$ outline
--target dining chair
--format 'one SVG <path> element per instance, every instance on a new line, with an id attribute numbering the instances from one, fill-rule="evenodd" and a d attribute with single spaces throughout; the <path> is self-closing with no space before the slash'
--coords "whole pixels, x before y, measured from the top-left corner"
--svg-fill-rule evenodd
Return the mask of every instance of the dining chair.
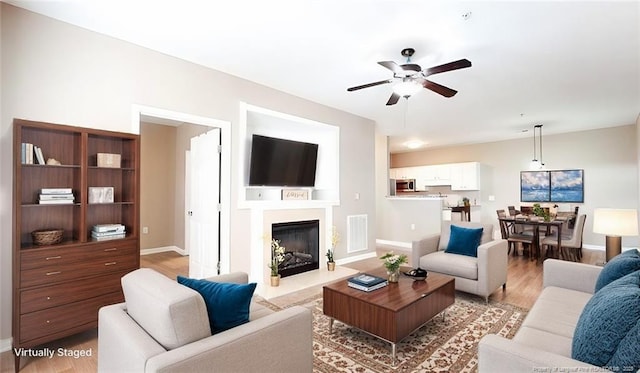
<path id="1" fill-rule="evenodd" d="M 557 235 L 553 236 L 548 236 L 543 239 L 541 243 L 541 248 L 546 248 L 544 255 L 549 257 L 549 250 L 556 251 L 551 255 L 555 255 L 561 259 L 567 259 L 573 261 L 580 261 L 582 257 L 583 234 L 586 217 L 586 214 L 581 214 L 576 218 L 576 222 L 573 228 L 571 236 L 566 238 L 564 234 L 561 235 L 560 250 L 557 249 L 558 240 Z"/>
<path id="2" fill-rule="evenodd" d="M 507 240 L 508 244 L 508 256 L 511 252 L 512 247 L 515 255 L 518 255 L 518 246 L 523 246 L 523 256 L 526 250 L 529 254 L 530 259 L 533 255 L 533 247 L 534 237 L 532 234 L 520 233 L 513 231 L 512 227 L 516 225 L 512 222 L 510 222 L 505 220 L 499 219 L 500 228 L 501 230 L 502 238 Z"/>
<path id="3" fill-rule="evenodd" d="M 513 217 L 514 217 L 520 214 L 521 213 L 520 211 L 515 209 L 515 206 L 508 206 L 509 215 Z"/>

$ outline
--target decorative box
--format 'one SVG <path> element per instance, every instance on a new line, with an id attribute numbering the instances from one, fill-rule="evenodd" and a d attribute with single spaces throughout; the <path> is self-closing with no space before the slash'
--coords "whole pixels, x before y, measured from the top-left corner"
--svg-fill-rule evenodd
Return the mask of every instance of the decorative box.
<path id="1" fill-rule="evenodd" d="M 101 153 L 97 153 L 97 167 L 117 168 L 121 168 L 121 154 Z"/>

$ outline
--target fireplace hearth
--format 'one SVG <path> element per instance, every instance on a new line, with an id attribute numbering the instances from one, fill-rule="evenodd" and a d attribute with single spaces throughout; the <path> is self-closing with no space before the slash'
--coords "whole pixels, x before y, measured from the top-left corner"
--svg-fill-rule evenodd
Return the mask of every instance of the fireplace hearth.
<path id="1" fill-rule="evenodd" d="M 285 259 L 279 266 L 279 272 L 281 277 L 285 277 L 313 270 L 319 269 L 319 220 L 309 220 L 305 221 L 300 221 L 277 223 L 272 224 L 272 238 L 280 241 L 280 245 L 285 248 Z"/>

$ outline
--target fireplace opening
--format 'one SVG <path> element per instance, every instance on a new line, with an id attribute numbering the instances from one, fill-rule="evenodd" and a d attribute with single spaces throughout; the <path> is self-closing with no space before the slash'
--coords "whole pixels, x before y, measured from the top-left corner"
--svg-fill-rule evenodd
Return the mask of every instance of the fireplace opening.
<path id="1" fill-rule="evenodd" d="M 278 266 L 281 277 L 285 277 L 317 269 L 319 269 L 319 220 L 310 220 L 308 221 L 301 221 L 278 223 L 272 224 L 272 238 L 280 241 L 280 246 L 285 248 L 284 261 Z"/>

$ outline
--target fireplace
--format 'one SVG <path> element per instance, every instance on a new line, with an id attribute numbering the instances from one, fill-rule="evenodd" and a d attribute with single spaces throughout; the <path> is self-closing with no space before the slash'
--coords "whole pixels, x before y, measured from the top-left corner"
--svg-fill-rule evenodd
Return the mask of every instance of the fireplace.
<path id="1" fill-rule="evenodd" d="M 272 238 L 280 241 L 280 245 L 285 248 L 285 259 L 279 266 L 279 271 L 281 277 L 285 277 L 313 270 L 319 269 L 319 220 L 309 220 L 305 221 L 299 221 L 279 223 L 272 224 Z"/>

